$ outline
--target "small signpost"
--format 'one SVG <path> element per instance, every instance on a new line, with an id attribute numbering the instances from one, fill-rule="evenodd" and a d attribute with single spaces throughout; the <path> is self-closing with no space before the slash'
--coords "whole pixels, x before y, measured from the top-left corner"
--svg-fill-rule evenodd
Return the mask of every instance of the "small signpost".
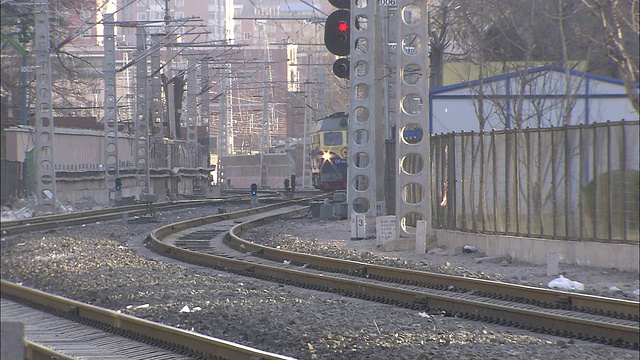
<path id="1" fill-rule="evenodd" d="M 377 245 L 383 245 L 390 241 L 394 241 L 397 237 L 396 230 L 396 224 L 397 220 L 395 215 L 390 215 L 388 216 L 378 216 L 376 219 L 376 233 Z"/>
<path id="2" fill-rule="evenodd" d="M 366 230 L 366 218 L 365 214 L 353 213 L 351 217 L 351 240 L 361 240 L 365 238 Z"/>

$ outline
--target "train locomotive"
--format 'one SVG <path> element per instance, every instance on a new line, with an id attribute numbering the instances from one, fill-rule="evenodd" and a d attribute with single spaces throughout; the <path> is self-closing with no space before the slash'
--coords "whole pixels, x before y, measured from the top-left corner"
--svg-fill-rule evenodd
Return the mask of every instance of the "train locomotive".
<path id="1" fill-rule="evenodd" d="M 310 160 L 312 184 L 317 189 L 326 191 L 341 190 L 346 189 L 347 183 L 348 131 L 348 115 L 342 112 L 336 113 L 316 121 L 312 126 L 310 133 L 311 144 L 309 156 Z"/>

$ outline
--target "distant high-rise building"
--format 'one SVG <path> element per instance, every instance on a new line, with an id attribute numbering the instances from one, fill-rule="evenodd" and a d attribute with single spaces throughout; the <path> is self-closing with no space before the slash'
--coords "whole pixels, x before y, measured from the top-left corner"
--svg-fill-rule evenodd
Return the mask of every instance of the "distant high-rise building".
<path id="1" fill-rule="evenodd" d="M 165 17 L 170 17 L 172 26 L 179 24 L 181 19 L 185 20 L 189 18 L 198 19 L 204 22 L 207 33 L 206 38 L 201 34 L 197 34 L 192 36 L 186 35 L 182 42 L 192 41 L 197 36 L 199 41 L 230 41 L 233 36 L 233 0 L 138 0 L 125 7 L 129 0 L 118 0 L 118 8 L 125 8 L 118 13 L 118 21 L 133 21 L 146 22 L 150 33 L 164 33 L 168 29 L 165 23 Z M 127 44 L 135 44 L 135 27 L 124 28 L 121 34 L 121 41 Z M 177 31 L 182 34 L 188 27 L 184 26 Z M 190 25 L 197 25 L 197 22 L 189 22 Z M 201 31 L 194 32 L 201 33 Z"/>

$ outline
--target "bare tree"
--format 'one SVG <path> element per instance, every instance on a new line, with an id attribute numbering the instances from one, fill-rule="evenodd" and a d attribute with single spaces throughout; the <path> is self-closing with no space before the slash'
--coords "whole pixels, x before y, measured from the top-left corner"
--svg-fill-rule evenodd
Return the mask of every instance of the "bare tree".
<path id="1" fill-rule="evenodd" d="M 99 73 L 90 62 L 66 50 L 65 46 L 79 39 L 86 42 L 81 36 L 93 26 L 88 23 L 95 23 L 98 13 L 103 10 L 102 6 L 96 7 L 96 2 L 91 0 L 49 0 L 50 20 L 52 86 L 54 105 L 54 115 L 86 115 L 91 109 L 91 99 L 85 95 L 98 85 L 96 78 Z M 1 5 L 2 52 L 3 58 L 1 72 L 0 85 L 3 104 L 3 114 L 7 115 L 8 109 L 12 110 L 13 117 L 21 117 L 25 94 L 28 100 L 27 108 L 32 107 L 35 96 L 33 82 L 33 73 L 23 74 L 33 63 L 33 58 L 29 56 L 35 34 L 33 10 L 32 6 L 17 5 L 11 1 Z"/>
<path id="2" fill-rule="evenodd" d="M 630 100 L 635 110 L 640 113 L 638 86 L 639 76 L 639 64 L 638 47 L 640 13 L 638 0 L 581 0 L 601 22 L 602 26 L 603 42 L 608 58 L 614 62 L 625 87 Z M 591 38 L 598 43 L 599 38 Z"/>
<path id="3" fill-rule="evenodd" d="M 437 88 L 444 86 L 444 68 L 447 51 L 452 45 L 450 30 L 451 24 L 455 21 L 456 11 L 459 7 L 458 1 L 454 0 L 452 1 L 447 1 L 432 5 L 430 12 L 430 51 L 429 55 L 430 63 L 430 88 Z"/>

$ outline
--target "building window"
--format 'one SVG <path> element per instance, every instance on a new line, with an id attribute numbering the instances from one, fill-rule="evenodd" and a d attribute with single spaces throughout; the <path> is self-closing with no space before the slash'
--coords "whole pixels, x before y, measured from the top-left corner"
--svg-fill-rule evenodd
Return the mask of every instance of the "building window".
<path id="1" fill-rule="evenodd" d="M 140 21 L 146 21 L 146 13 L 142 12 L 138 13 L 137 14 L 137 20 Z"/>
<path id="2" fill-rule="evenodd" d="M 184 5 L 184 0 L 175 0 L 175 6 L 178 7 L 183 7 Z"/>
<path id="3" fill-rule="evenodd" d="M 180 19 L 184 18 L 184 12 L 177 12 L 175 13 L 175 17 L 176 19 Z"/>
<path id="4" fill-rule="evenodd" d="M 251 39 L 251 33 L 249 32 L 245 32 L 244 35 L 244 39 L 247 40 Z"/>

